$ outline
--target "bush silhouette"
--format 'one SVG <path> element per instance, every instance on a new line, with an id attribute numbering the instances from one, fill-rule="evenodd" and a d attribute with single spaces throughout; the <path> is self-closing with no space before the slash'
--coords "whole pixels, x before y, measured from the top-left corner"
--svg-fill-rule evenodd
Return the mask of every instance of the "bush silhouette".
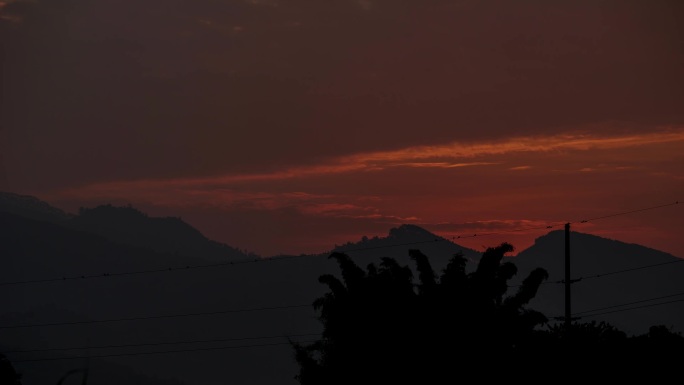
<path id="1" fill-rule="evenodd" d="M 484 252 L 475 271 L 467 274 L 465 257 L 455 254 L 439 277 L 434 271 L 427 257 L 418 250 L 408 252 L 418 273 L 418 284 L 413 283 L 413 271 L 407 266 L 401 266 L 392 258 L 383 258 L 379 266 L 370 263 L 365 271 L 344 254 L 335 252 L 331 255 L 339 264 L 342 280 L 332 275 L 323 275 L 318 280 L 329 287 L 329 292 L 314 302 L 324 329 L 322 339 L 308 346 L 295 345 L 296 358 L 301 368 L 297 378 L 302 385 L 321 384 L 432 382 L 447 378 L 471 375 L 489 379 L 504 379 L 515 367 L 517 353 L 527 348 L 537 326 L 544 324 L 547 320 L 543 314 L 524 307 L 535 295 L 539 286 L 547 277 L 546 271 L 536 268 L 515 292 L 509 296 L 507 281 L 516 274 L 516 266 L 509 262 L 502 263 L 504 254 L 514 249 L 510 244 L 505 243 Z"/>
<path id="2" fill-rule="evenodd" d="M 12 364 L 4 355 L 0 354 L 0 384 L 5 385 L 21 385 L 20 376 L 15 370 Z"/>

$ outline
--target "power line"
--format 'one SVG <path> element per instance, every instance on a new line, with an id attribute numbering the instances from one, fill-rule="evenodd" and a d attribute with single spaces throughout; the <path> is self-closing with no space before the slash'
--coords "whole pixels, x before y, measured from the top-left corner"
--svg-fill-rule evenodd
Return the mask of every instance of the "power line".
<path id="1" fill-rule="evenodd" d="M 566 223 L 585 223 L 612 217 L 620 216 L 638 212 L 647 211 L 671 206 L 679 204 L 679 200 L 671 203 L 628 211 L 620 212 L 598 217 L 573 222 L 563 221 L 555 221 L 547 222 L 547 224 L 533 227 L 524 227 L 487 233 L 479 233 L 464 235 L 452 236 L 452 240 L 459 239 L 480 237 L 498 235 L 515 232 L 544 229 L 551 229 L 559 225 L 563 225 Z M 351 249 L 345 251 L 355 251 L 406 245 L 410 245 L 411 243 L 404 244 Z M 429 243 L 433 241 L 423 241 L 414 243 Z M 435 239 L 434 241 L 445 240 L 448 239 L 443 238 L 441 239 Z"/>
<path id="2" fill-rule="evenodd" d="M 627 211 L 620 212 L 598 217 L 573 222 L 563 221 L 553 221 L 549 222 L 545 225 L 530 227 L 525 227 L 488 233 L 479 233 L 468 235 L 453 236 L 452 239 L 456 239 L 471 238 L 494 235 L 499 235 L 513 232 L 517 232 L 530 230 L 551 229 L 559 225 L 563 225 L 567 223 L 585 223 L 602 219 L 625 215 L 633 213 L 652 210 L 671 206 L 678 205 L 680 201 L 676 201 L 671 203 L 655 206 L 648 207 Z"/>
<path id="3" fill-rule="evenodd" d="M 564 280 L 558 280 L 556 281 L 545 281 L 540 283 L 540 285 L 551 284 L 564 284 Z M 513 288 L 517 287 L 521 287 L 524 285 L 522 284 L 518 284 L 514 285 L 509 285 L 506 287 Z M 574 284 L 574 282 L 577 280 L 572 280 Z"/>
<path id="4" fill-rule="evenodd" d="M 650 268 L 659 266 L 684 262 L 684 259 L 678 259 L 678 260 L 648 265 L 632 268 L 620 270 L 609 272 L 588 276 L 581 277 L 572 280 L 572 283 L 579 282 L 585 280 L 591 279 L 600 278 L 607 276 L 618 274 Z M 557 280 L 555 281 L 546 281 L 539 284 L 562 284 L 566 282 L 563 280 Z M 523 285 L 509 285 L 509 287 L 519 287 Z"/>
<path id="5" fill-rule="evenodd" d="M 294 255 L 282 256 L 266 258 L 258 258 L 247 260 L 195 265 L 189 265 L 178 267 L 173 267 L 124 272 L 81 275 L 72 276 L 7 282 L 0 282 L 0 286 L 6 286 L 28 284 L 47 283 L 52 282 L 82 280 L 90 279 L 115 277 L 177 271 L 183 271 L 207 268 L 225 267 L 253 263 L 261 263 L 299 258 L 316 257 L 338 250 L 345 253 L 350 252 L 413 245 L 449 241 L 448 239 L 442 238 L 436 238 L 432 240 L 420 241 L 397 244 L 348 249 L 337 248 L 327 253 Z M 489 233 L 480 235 L 464 236 L 460 238 L 470 238 L 476 236 L 484 236 L 495 235 L 498 233 Z"/>
<path id="6" fill-rule="evenodd" d="M 257 344 L 219 347 L 213 347 L 186 349 L 168 350 L 144 352 L 109 354 L 81 356 L 59 357 L 18 360 L 13 360 L 13 362 L 28 362 L 49 361 L 75 359 L 117 357 L 126 356 L 149 355 L 187 352 L 221 350 L 231 349 L 285 345 L 291 344 L 291 342 L 283 343 L 279 343 Z M 684 299 L 680 299 L 653 304 L 645 305 L 582 316 L 578 318 L 585 318 L 614 313 L 681 302 L 684 302 Z M 200 342 L 217 342 L 222 340 L 217 339 L 215 340 L 193 341 L 143 344 L 117 345 L 92 347 L 91 348 L 123 347 L 128 346 L 147 346 L 169 344 L 176 344 Z M 321 335 L 317 333 L 283 336 L 261 337 L 250 337 L 242 338 L 242 340 L 251 339 L 284 337 L 286 338 L 298 336 Z M 83 348 L 45 349 L 40 349 L 14 352 L 30 352 L 54 350 L 65 350 L 88 349 L 88 347 Z M 650 299 L 651 300 L 684 294 L 684 293 L 677 294 Z M 616 306 L 623 306 L 650 300 L 644 300 Z M 316 340 L 307 340 L 305 341 L 296 341 L 302 343 L 312 343 Z M 233 341 L 241 339 L 225 339 L 225 341 Z"/>
<path id="7" fill-rule="evenodd" d="M 207 264 L 191 265 L 154 269 L 143 270 L 113 273 L 108 273 L 73 276 L 19 281 L 7 282 L 0 283 L 0 286 L 53 282 L 73 280 L 78 280 L 98 278 L 114 277 L 132 275 L 178 271 L 207 268 L 222 267 L 252 263 L 307 257 L 311 255 L 298 255 L 296 256 L 284 256 L 268 258 L 258 258 L 245 260 Z"/>
<path id="8" fill-rule="evenodd" d="M 575 222 L 584 223 L 609 218 L 625 215 L 633 213 L 647 211 L 667 207 L 677 205 L 679 204 L 679 200 L 671 203 L 643 208 L 627 211 L 616 213 L 598 217 L 577 221 Z"/>
<path id="9" fill-rule="evenodd" d="M 14 285 L 44 283 L 64 281 L 79 280 L 136 275 L 177 271 L 184 271 L 207 268 L 226 267 L 245 264 L 270 262 L 282 260 L 320 256 L 338 250 L 345 253 L 349 252 L 369 250 L 432 243 L 450 241 L 444 237 L 440 237 L 429 240 L 387 245 L 383 245 L 345 249 L 342 247 L 338 247 L 328 252 L 324 252 L 320 254 L 287 255 L 267 258 L 257 258 L 226 262 L 182 266 L 113 273 L 91 274 L 39 279 L 5 282 L 0 282 L 0 287 Z M 495 232 L 453 236 L 452 240 L 499 235 L 515 232 L 545 229 L 552 229 L 560 223 L 567 223 L 564 221 L 549 222 L 545 225 L 512 229 Z M 616 213 L 584 220 L 579 223 L 583 223 L 618 216 L 676 205 L 679 205 L 678 201 L 672 203 Z"/>
<path id="10" fill-rule="evenodd" d="M 684 262 L 684 259 L 678 259 L 678 260 L 648 265 L 638 267 L 634 268 L 626 269 L 610 272 L 583 277 L 579 278 L 579 280 L 584 280 L 603 277 L 611 275 L 624 273 L 634 271 L 655 267 L 683 262 Z"/>
<path id="11" fill-rule="evenodd" d="M 632 310 L 643 308 L 658 306 L 668 304 L 680 302 L 684 302 L 684 299 L 680 299 L 678 300 L 674 300 L 660 303 L 638 306 L 629 308 L 610 311 L 599 313 L 582 316 L 580 317 L 583 318 L 594 317 L 596 316 L 614 313 Z"/>
<path id="12" fill-rule="evenodd" d="M 11 361 L 16 363 L 23 362 L 55 361 L 58 360 L 84 359 L 91 358 L 107 358 L 111 357 L 134 356 L 145 355 L 164 354 L 186 352 L 188 352 L 222 350 L 258 347 L 265 347 L 283 345 L 290 345 L 292 342 L 282 342 L 280 343 L 256 344 L 232 346 L 185 349 L 171 350 L 166 350 L 147 352 L 124 353 L 81 356 L 58 357 L 33 359 L 15 360 Z M 303 341 L 295 341 L 299 343 L 312 343 L 316 340 L 305 340 Z"/>
<path id="13" fill-rule="evenodd" d="M 451 239 L 459 239 L 480 237 L 484 237 L 488 236 L 505 234 L 515 232 L 544 229 L 551 229 L 558 225 L 559 222 L 549 222 L 555 224 L 550 224 L 532 227 L 517 228 L 515 229 L 503 230 L 495 232 L 487 233 L 476 233 L 471 235 L 467 235 L 455 236 Z"/>
<path id="14" fill-rule="evenodd" d="M 444 238 L 434 238 L 436 239 L 422 241 L 410 242 L 398 244 L 387 245 L 383 245 L 364 247 L 358 248 L 346 249 L 345 250 L 343 246 L 335 248 L 333 251 L 336 251 L 344 253 L 348 252 L 369 250 L 386 248 L 393 247 L 397 247 L 414 245 L 421 244 L 433 243 L 437 242 L 448 241 L 448 239 Z"/>
<path id="15" fill-rule="evenodd" d="M 677 260 L 648 265 L 632 268 L 620 270 L 587 276 L 580 277 L 572 280 L 573 283 L 578 282 L 585 280 L 591 279 L 600 278 L 607 276 L 618 274 L 650 268 L 671 264 L 674 264 L 684 262 L 684 259 L 677 259 Z M 555 281 L 549 281 L 543 282 L 540 284 L 563 284 L 565 280 L 559 280 Z M 519 287 L 523 285 L 509 285 L 509 287 Z"/>
<path id="16" fill-rule="evenodd" d="M 515 232 L 544 229 L 552 229 L 560 223 L 562 222 L 548 222 L 551 224 L 531 227 L 525 227 L 494 232 L 486 233 L 477 233 L 466 235 L 451 236 L 451 240 L 482 237 L 505 234 Z M 433 240 L 420 241 L 407 243 L 388 245 L 383 245 L 366 247 L 349 249 L 344 249 L 339 247 L 335 250 L 340 250 L 340 252 L 357 251 L 403 246 L 417 244 L 430 243 L 442 241 L 448 241 L 450 240 L 444 237 L 440 237 Z"/>
<path id="17" fill-rule="evenodd" d="M 331 253 L 336 250 L 317 254 L 290 255 L 265 258 L 258 258 L 245 260 L 206 264 L 193 265 L 133 271 L 114 273 L 91 274 L 41 279 L 28 280 L 5 282 L 0 282 L 0 286 L 56 282 L 62 281 L 81 280 L 98 278 L 117 277 L 131 275 L 136 275 L 177 271 L 182 271 L 207 268 L 224 267 L 253 263 L 266 262 L 302 258 L 315 257 Z M 436 238 L 432 240 L 413 242 L 398 244 L 343 250 L 340 252 L 358 251 L 383 248 L 404 246 L 437 242 L 449 240 L 442 238 Z"/>
<path id="18" fill-rule="evenodd" d="M 19 353 L 58 351 L 78 350 L 97 349 L 133 347 L 169 345 L 191 344 L 198 343 L 221 342 L 238 341 L 266 339 L 300 337 L 313 336 L 320 336 L 322 333 L 305 333 L 303 334 L 273 335 L 269 336 L 245 337 L 233 338 L 194 340 L 164 342 L 145 343 L 129 344 L 107 345 L 80 347 L 53 348 L 35 349 L 6 351 L 2 354 Z"/>
<path id="19" fill-rule="evenodd" d="M 285 309 L 308 307 L 312 304 L 302 304 L 300 305 L 291 305 L 240 309 L 233 309 L 208 312 L 185 313 L 166 315 L 148 316 L 120 318 L 83 321 L 61 322 L 34 324 L 24 324 L 0 326 L 0 329 L 5 329 L 24 328 L 37 327 L 58 326 L 84 324 L 115 322 L 130 321 L 145 320 L 169 318 L 189 317 L 198 316 L 213 315 L 235 313 Z"/>
<path id="20" fill-rule="evenodd" d="M 580 312 L 575 313 L 572 315 L 578 315 L 587 313 L 591 313 L 608 309 L 616 308 L 641 303 L 648 302 L 661 299 L 684 295 L 684 291 L 680 293 L 672 294 L 648 299 L 631 302 L 622 304 L 599 308 Z"/>

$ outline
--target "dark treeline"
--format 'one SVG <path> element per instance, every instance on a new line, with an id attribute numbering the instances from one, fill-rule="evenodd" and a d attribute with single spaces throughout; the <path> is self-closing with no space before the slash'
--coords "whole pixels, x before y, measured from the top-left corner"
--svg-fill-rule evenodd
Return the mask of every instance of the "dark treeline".
<path id="1" fill-rule="evenodd" d="M 0 354 L 0 385 L 20 385 L 21 383 L 20 379 L 21 377 L 16 371 L 11 362 L 2 354 Z"/>
<path id="2" fill-rule="evenodd" d="M 474 272 L 466 272 L 466 259 L 461 255 L 455 255 L 440 275 L 434 271 L 427 257 L 416 249 L 409 252 L 418 276 L 416 284 L 410 266 L 401 266 L 392 258 L 383 258 L 379 266 L 371 264 L 364 270 L 343 253 L 333 253 L 330 257 L 337 261 L 341 272 L 341 279 L 331 275 L 321 275 L 319 281 L 328 286 L 329 291 L 314 303 L 324 328 L 323 338 L 309 345 L 293 345 L 300 370 L 296 378 L 302 385 L 335 384 L 454 383 L 464 381 L 522 381 L 535 383 L 572 380 L 585 381 L 597 378 L 631 380 L 644 377 L 654 381 L 660 376 L 680 375 L 676 372 L 684 357 L 684 336 L 661 325 L 653 325 L 647 334 L 631 336 L 604 322 L 574 322 L 569 329 L 548 319 L 545 315 L 526 307 L 548 275 L 544 269 L 533 270 L 520 286 L 511 291 L 507 283 L 518 271 L 512 262 L 503 262 L 503 256 L 514 248 L 505 243 L 485 251 Z"/>

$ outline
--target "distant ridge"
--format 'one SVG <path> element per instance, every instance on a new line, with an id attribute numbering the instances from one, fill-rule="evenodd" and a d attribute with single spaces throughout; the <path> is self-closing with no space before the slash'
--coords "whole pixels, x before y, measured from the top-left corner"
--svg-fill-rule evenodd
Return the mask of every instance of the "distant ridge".
<path id="1" fill-rule="evenodd" d="M 455 254 L 462 253 L 470 263 L 472 268 L 479 259 L 481 252 L 456 244 L 421 227 L 411 224 L 403 224 L 389 229 L 387 237 L 377 237 L 369 238 L 364 236 L 358 242 L 349 242 L 343 245 L 336 246 L 333 251 L 347 253 L 353 258 L 376 259 L 380 257 L 391 257 L 403 264 L 413 265 L 408 256 L 408 249 L 418 249 L 430 258 L 430 261 L 437 270 L 442 269 Z"/>
<path id="2" fill-rule="evenodd" d="M 155 341 L 209 339 L 219 336 L 259 336 L 317 332 L 320 328 L 312 303 L 326 292 L 326 286 L 317 279 L 324 274 L 340 275 L 339 268 L 329 254 L 305 255 L 252 263 L 226 264 L 219 268 L 170 268 L 213 264 L 202 258 L 212 253 L 201 248 L 216 245 L 178 217 L 154 218 L 134 208 L 106 205 L 82 210 L 61 220 L 39 220 L 0 210 L 0 283 L 49 279 L 46 283 L 7 285 L 4 289 L 7 295 L 0 297 L 0 325 L 25 324 L 190 313 L 288 305 L 305 305 L 271 312 L 249 312 L 211 316 L 167 318 L 158 321 L 64 326 L 59 328 L 27 329 L 5 334 L 0 344 L 13 349 L 30 349 L 85 345 L 89 336 L 97 336 L 101 344 Z M 335 247 L 335 251 L 345 252 L 361 267 L 380 263 L 382 257 L 390 257 L 411 268 L 416 276 L 415 265 L 408 255 L 408 249 L 420 249 L 438 275 L 455 253 L 463 253 L 470 262 L 466 267 L 471 271 L 481 256 L 481 252 L 466 248 L 413 224 L 402 224 L 389 229 L 386 236 L 367 237 Z M 573 311 L 577 312 L 684 292 L 684 263 L 583 280 L 573 285 Z M 576 278 L 680 259 L 650 248 L 586 234 L 572 232 L 571 236 L 572 276 Z M 208 370 L 200 375 L 221 377 L 228 366 L 235 383 L 280 384 L 279 379 L 293 377 L 297 368 L 287 345 L 265 349 L 236 349 L 201 356 Z M 563 285 L 552 283 L 563 278 L 564 232 L 554 231 L 538 238 L 533 246 L 507 259 L 519 268 L 506 294 L 515 294 L 517 284 L 535 267 L 544 267 L 551 275 L 528 306 L 551 318 L 563 314 Z M 627 333 L 644 334 L 652 325 L 664 325 L 684 333 L 684 313 L 681 302 L 581 320 L 608 321 Z M 181 378 L 192 384 L 206 383 L 187 368 L 187 356 L 170 354 L 148 357 L 140 361 L 128 358 L 106 360 L 124 364 L 141 373 Z M 34 197 L 9 197 L 24 212 L 51 213 L 51 206 Z M 53 371 L 27 372 L 25 385 L 40 385 L 49 373 L 65 373 L 73 363 L 69 361 L 55 361 Z M 119 383 L 153 384 L 152 380 L 135 382 L 121 370 Z M 92 279 L 59 279 L 83 275 L 98 275 Z M 136 272 L 140 273 L 112 276 L 104 273 Z M 9 358 L 24 359 L 27 355 L 15 353 Z M 150 248 L 165 248 L 176 251 L 156 252 Z M 262 370 L 265 361 L 269 363 L 269 371 Z M 216 257 L 225 262 L 225 253 Z M 43 353 L 30 353 L 44 358 Z"/>
<path id="3" fill-rule="evenodd" d="M 65 212 L 35 197 L 27 195 L 21 195 L 8 192 L 0 192 L 0 212 L 5 212 L 21 216 L 32 219 L 53 222 L 65 222 L 72 216 Z"/>
<path id="4" fill-rule="evenodd" d="M 571 279 L 582 279 L 572 285 L 572 313 L 602 308 L 680 293 L 684 293 L 684 261 L 670 254 L 640 245 L 618 241 L 584 233 L 570 232 Z M 534 245 L 524 250 L 511 259 L 519 269 L 517 276 L 518 281 L 536 267 L 542 267 L 549 272 L 549 283 L 542 287 L 530 306 L 552 317 L 564 314 L 564 285 L 555 283 L 564 279 L 564 231 L 553 231 L 536 239 Z M 668 304 L 586 318 L 587 322 L 591 320 L 606 320 L 628 333 L 645 333 L 653 325 L 662 324 L 684 333 L 684 309 L 681 303 Z M 643 306 L 659 302 L 649 301 L 638 303 Z M 628 307 L 608 308 L 607 310 L 620 310 Z M 669 299 L 684 299 L 684 296 Z M 654 265 L 643 269 L 634 269 Z"/>
<path id="5" fill-rule="evenodd" d="M 168 217 L 164 218 L 152 217 L 130 206 L 118 207 L 109 204 L 90 208 L 81 208 L 78 214 L 69 214 L 35 197 L 0 191 L 0 211 L 25 218 L 57 224 L 74 230 L 102 236 L 113 242 L 134 247 L 147 249 L 160 253 L 167 253 L 218 261 L 235 260 L 259 257 L 234 247 L 206 238 L 201 232 L 177 217 Z"/>
<path id="6" fill-rule="evenodd" d="M 116 207 L 108 204 L 90 208 L 81 208 L 78 215 L 69 220 L 68 226 L 78 230 L 99 234 L 117 242 L 148 248 L 157 252 L 166 253 L 176 253 L 188 256 L 194 256 L 210 260 L 224 260 L 229 259 L 236 260 L 256 257 L 252 254 L 244 252 L 231 246 L 208 239 L 201 232 L 177 217 L 151 217 L 132 207 Z"/>
<path id="7" fill-rule="evenodd" d="M 658 250 L 637 244 L 625 242 L 584 233 L 570 232 L 571 269 L 572 275 L 585 276 L 625 268 L 678 260 L 675 256 Z M 546 268 L 552 279 L 562 279 L 564 272 L 564 250 L 565 234 L 563 230 L 556 230 L 535 239 L 535 243 L 530 247 L 520 252 L 514 259 L 516 264 L 527 265 L 538 265 Z"/>

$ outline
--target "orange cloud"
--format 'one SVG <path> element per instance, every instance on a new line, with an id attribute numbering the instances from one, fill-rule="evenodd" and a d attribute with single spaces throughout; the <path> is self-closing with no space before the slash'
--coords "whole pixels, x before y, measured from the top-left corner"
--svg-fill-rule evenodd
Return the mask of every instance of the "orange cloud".
<path id="1" fill-rule="evenodd" d="M 460 159 L 525 152 L 582 151 L 623 148 L 662 143 L 680 142 L 684 141 L 684 129 L 641 134 L 631 134 L 619 136 L 602 136 L 565 134 L 561 135 L 524 137 L 513 138 L 483 143 L 468 143 L 454 142 L 447 145 L 435 146 L 420 146 L 407 148 L 399 150 L 361 154 L 352 156 L 346 159 L 362 163 L 383 162 L 436 159 Z"/>
<path id="2" fill-rule="evenodd" d="M 509 170 L 527 170 L 531 168 L 531 166 L 527 166 L 528 165 L 524 166 L 518 166 L 509 168 Z"/>
<path id="3" fill-rule="evenodd" d="M 654 202 L 681 199 L 681 150 L 684 134 L 683 129 L 648 133 L 610 136 L 566 135 L 512 138 L 487 142 L 469 143 L 456 142 L 439 146 L 414 147 L 397 150 L 361 153 L 335 158 L 313 166 L 287 167 L 270 172 L 235 174 L 201 178 L 182 178 L 159 180 L 117 181 L 93 184 L 42 196 L 49 201 L 126 204 L 145 207 L 171 208 L 171 212 L 201 210 L 237 218 L 268 218 L 267 223 L 289 231 L 290 222 L 283 218 L 309 223 L 309 232 L 317 233 L 331 244 L 346 239 L 348 230 L 340 230 L 333 235 L 323 233 L 333 227 L 358 226 L 359 232 L 386 231 L 387 224 L 414 223 L 447 238 L 458 239 L 461 245 L 476 248 L 509 240 L 519 248 L 531 244 L 537 236 L 562 227 L 561 219 L 571 221 L 640 206 L 632 197 L 641 196 Z M 261 242 L 239 228 L 231 228 L 230 243 L 257 250 Z M 661 234 L 662 242 L 652 246 L 681 255 L 681 247 Z M 669 220 L 669 229 L 681 228 L 680 215 L 657 219 L 658 225 Z M 221 236 L 227 231 L 210 221 L 208 227 Z M 633 242 L 647 242 L 646 237 L 635 234 Z M 620 230 L 611 225 L 610 229 L 618 239 Z M 678 240 L 672 230 L 660 231 Z"/>
<path id="4" fill-rule="evenodd" d="M 496 162 L 478 162 L 460 163 L 438 162 L 409 162 L 407 163 L 399 163 L 391 165 L 396 167 L 401 166 L 421 168 L 452 168 L 465 167 L 487 165 L 492 165 L 499 164 Z"/>
<path id="5" fill-rule="evenodd" d="M 639 134 L 632 134 L 608 136 L 580 135 L 565 134 L 561 135 L 511 138 L 487 142 L 471 143 L 454 142 L 449 144 L 436 146 L 419 146 L 390 151 L 381 151 L 355 154 L 332 159 L 322 164 L 285 168 L 274 172 L 224 175 L 214 177 L 119 181 L 92 184 L 69 190 L 60 191 L 55 194 L 64 197 L 81 197 L 105 199 L 132 197 L 153 202 L 161 202 L 169 204 L 174 201 L 189 204 L 204 202 L 229 205 L 242 201 L 260 201 L 267 207 L 269 200 L 268 193 L 249 192 L 245 198 L 232 189 L 237 186 L 248 187 L 250 183 L 312 178 L 340 174 L 364 172 L 377 172 L 391 168 L 433 168 L 437 169 L 488 166 L 501 164 L 501 156 L 515 154 L 605 150 L 647 146 L 656 144 L 684 142 L 684 129 Z M 511 170 L 524 170 L 532 167 L 528 165 L 507 168 Z M 581 171 L 593 171 L 593 167 L 584 167 Z M 477 161 L 463 162 L 474 157 Z"/>

